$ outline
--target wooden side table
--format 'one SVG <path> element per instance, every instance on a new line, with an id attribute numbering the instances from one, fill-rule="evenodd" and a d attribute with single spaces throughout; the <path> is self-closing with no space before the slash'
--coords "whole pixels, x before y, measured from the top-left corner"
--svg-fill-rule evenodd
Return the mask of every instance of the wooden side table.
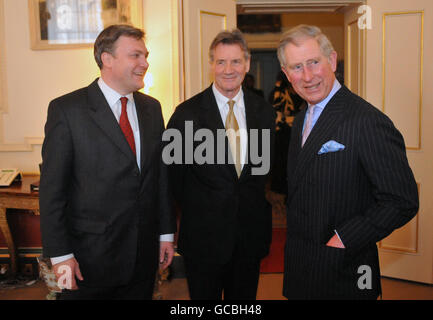
<path id="1" fill-rule="evenodd" d="M 21 182 L 14 182 L 10 187 L 0 187 L 0 229 L 6 241 L 10 257 L 11 272 L 9 273 L 10 277 L 15 277 L 17 270 L 17 253 L 15 245 L 7 219 L 7 215 L 6 213 L 7 209 L 23 209 L 32 211 L 35 215 L 39 215 L 39 192 L 32 192 L 30 188 L 30 184 L 40 180 L 38 175 L 27 176 L 24 176 Z"/>

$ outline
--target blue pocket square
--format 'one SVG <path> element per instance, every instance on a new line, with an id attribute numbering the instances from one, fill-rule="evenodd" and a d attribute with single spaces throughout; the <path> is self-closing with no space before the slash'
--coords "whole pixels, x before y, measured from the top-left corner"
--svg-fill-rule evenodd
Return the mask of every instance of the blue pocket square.
<path id="1" fill-rule="evenodd" d="M 331 140 L 322 145 L 322 146 L 318 153 L 319 155 L 322 154 L 330 152 L 335 152 L 346 149 L 345 148 L 345 146 L 333 140 Z"/>

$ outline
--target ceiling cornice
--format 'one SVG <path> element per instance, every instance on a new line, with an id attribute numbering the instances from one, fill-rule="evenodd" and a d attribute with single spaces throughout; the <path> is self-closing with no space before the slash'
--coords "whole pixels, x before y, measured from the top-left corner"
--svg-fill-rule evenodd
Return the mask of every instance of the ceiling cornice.
<path id="1" fill-rule="evenodd" d="M 344 0 L 338 1 L 316 0 L 275 0 L 271 1 L 255 0 L 236 0 L 238 14 L 272 14 L 283 13 L 306 12 L 340 12 L 349 6 L 364 4 L 364 1 L 358 0 Z"/>

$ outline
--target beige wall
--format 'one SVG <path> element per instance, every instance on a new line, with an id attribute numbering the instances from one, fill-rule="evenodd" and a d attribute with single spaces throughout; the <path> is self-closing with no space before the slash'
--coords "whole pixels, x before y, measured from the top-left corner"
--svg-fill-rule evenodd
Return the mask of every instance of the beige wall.
<path id="1" fill-rule="evenodd" d="M 0 69 L 3 92 L 0 97 L 0 167 L 16 167 L 25 172 L 37 172 L 43 137 L 43 128 L 49 101 L 58 96 L 87 85 L 99 76 L 99 70 L 94 61 L 92 48 L 34 51 L 30 49 L 29 15 L 27 1 L 0 0 L 0 16 L 3 8 L 3 15 L 0 19 Z M 147 44 L 151 53 L 149 60 L 151 65 L 149 69 L 154 79 L 154 86 L 148 93 L 161 101 L 166 121 L 177 102 L 175 92 L 177 70 L 173 47 L 177 45 L 172 37 L 178 32 L 174 28 L 178 24 L 174 19 L 176 7 L 176 0 L 143 0 L 144 25 L 147 35 Z"/>
<path id="2" fill-rule="evenodd" d="M 148 93 L 160 101 L 162 106 L 165 122 L 168 121 L 174 109 L 179 102 L 179 69 L 178 36 L 178 11 L 177 0 L 144 0 L 143 8 L 144 12 L 144 29 L 146 32 L 146 44 L 150 52 L 149 59 L 150 66 L 148 70 L 152 75 L 154 80 L 154 84 Z"/>
<path id="3" fill-rule="evenodd" d="M 379 252 L 382 275 L 433 284 L 433 201 L 432 197 L 433 181 L 433 90 L 433 23 L 433 2 L 429 0 L 368 0 L 367 3 L 372 9 L 372 29 L 367 31 L 366 40 L 366 99 L 388 115 L 403 135 L 407 149 L 407 156 L 418 186 L 420 206 L 417 217 L 404 227 L 396 231 L 383 241 Z"/>

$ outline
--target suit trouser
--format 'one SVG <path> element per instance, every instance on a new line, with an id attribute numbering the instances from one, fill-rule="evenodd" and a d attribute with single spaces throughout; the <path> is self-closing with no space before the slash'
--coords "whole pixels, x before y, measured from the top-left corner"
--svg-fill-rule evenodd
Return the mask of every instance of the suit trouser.
<path id="1" fill-rule="evenodd" d="M 193 300 L 221 300 L 224 292 L 224 300 L 255 300 L 258 286 L 260 267 L 260 258 L 240 257 L 235 253 L 228 263 L 221 265 L 213 263 L 205 263 L 196 259 L 184 258 L 187 279 L 190 297 Z"/>
<path id="2" fill-rule="evenodd" d="M 57 299 L 60 300 L 151 300 L 152 298 L 153 290 L 155 282 L 155 278 L 153 276 L 152 279 L 147 279 L 147 281 L 134 281 L 127 285 L 114 287 L 90 287 L 79 285 L 79 290 L 63 290 Z"/>

